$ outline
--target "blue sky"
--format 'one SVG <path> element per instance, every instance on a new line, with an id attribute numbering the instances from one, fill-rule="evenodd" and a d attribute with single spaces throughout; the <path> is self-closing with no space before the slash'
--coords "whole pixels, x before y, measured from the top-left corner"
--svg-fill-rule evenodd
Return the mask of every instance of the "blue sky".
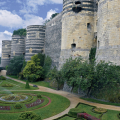
<path id="1" fill-rule="evenodd" d="M 0 0 L 0 55 L 1 57 L 2 41 L 3 40 L 11 40 L 11 38 L 13 31 L 18 29 L 21 28 L 25 28 L 29 25 L 41 25 L 43 24 L 45 20 L 49 19 L 53 13 L 60 13 L 62 10 L 62 6 L 63 0 Z"/>

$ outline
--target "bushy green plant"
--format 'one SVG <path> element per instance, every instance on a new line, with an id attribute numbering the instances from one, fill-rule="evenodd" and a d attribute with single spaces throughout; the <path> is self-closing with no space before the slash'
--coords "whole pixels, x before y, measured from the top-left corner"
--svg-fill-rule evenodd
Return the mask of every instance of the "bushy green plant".
<path id="1" fill-rule="evenodd" d="M 21 109 L 22 107 L 22 106 L 18 101 L 14 106 L 15 109 Z"/>
<path id="2" fill-rule="evenodd" d="M 23 114 L 22 112 L 18 119 L 19 120 L 41 120 L 41 117 L 38 115 L 32 112 L 24 112 Z"/>
<path id="3" fill-rule="evenodd" d="M 0 80 L 6 80 L 6 77 L 4 76 L 0 76 Z"/>
<path id="4" fill-rule="evenodd" d="M 62 74 L 62 72 L 56 69 L 58 68 L 54 67 L 53 70 L 52 68 L 48 74 L 48 77 L 53 80 L 54 78 L 57 82 L 57 86 L 58 84 L 57 88 L 59 91 L 60 87 L 60 84 L 63 83 Z"/>
<path id="5" fill-rule="evenodd" d="M 9 66 L 8 64 L 7 73 L 9 75 L 18 75 L 21 71 L 23 64 L 24 56 L 16 56 L 12 59 L 11 60 Z"/>
<path id="6" fill-rule="evenodd" d="M 25 88 L 28 89 L 30 88 L 28 79 L 26 82 Z"/>
<path id="7" fill-rule="evenodd" d="M 37 98 L 41 98 L 43 97 L 39 94 L 38 93 Z"/>
<path id="8" fill-rule="evenodd" d="M 26 77 L 33 82 L 34 82 L 41 78 L 43 75 L 44 70 L 43 69 L 40 65 L 39 67 L 40 61 L 40 59 L 39 59 L 37 54 L 31 57 L 31 61 L 28 61 L 26 66 L 25 67 L 23 71 L 23 76 Z"/>

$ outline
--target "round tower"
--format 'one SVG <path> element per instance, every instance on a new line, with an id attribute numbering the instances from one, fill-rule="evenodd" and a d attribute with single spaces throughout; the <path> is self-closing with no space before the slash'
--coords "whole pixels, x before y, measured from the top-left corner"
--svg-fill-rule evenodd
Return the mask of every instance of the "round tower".
<path id="1" fill-rule="evenodd" d="M 15 57 L 13 56 L 18 56 L 26 54 L 25 53 L 25 36 L 13 35 L 12 37 L 11 50 L 11 58 Z"/>
<path id="2" fill-rule="evenodd" d="M 120 65 L 120 0 L 100 0 L 98 4 L 98 27 L 97 44 L 97 50 L 96 57 L 97 63 L 102 60 L 103 62 L 103 60 L 107 62 L 109 61 L 118 64 L 116 65 Z"/>
<path id="3" fill-rule="evenodd" d="M 45 33 L 45 26 L 41 25 L 31 25 L 27 27 L 27 32 L 26 45 L 26 49 L 25 47 L 26 51 L 25 57 L 26 61 L 32 60 L 31 59 L 31 57 L 36 54 L 38 53 L 42 53 L 44 48 Z"/>
<path id="4" fill-rule="evenodd" d="M 1 63 L 1 67 L 5 67 L 9 64 L 10 60 L 11 48 L 11 41 L 9 40 L 3 40 L 2 43 L 2 54 Z"/>
<path id="5" fill-rule="evenodd" d="M 94 39 L 94 0 L 63 0 L 63 8 L 62 25 L 62 36 L 61 49 L 60 64 L 62 65 L 65 61 L 67 59 L 70 57 L 76 58 L 74 57 L 82 56 L 84 60 L 89 58 L 89 54 L 90 50 L 93 45 Z"/>

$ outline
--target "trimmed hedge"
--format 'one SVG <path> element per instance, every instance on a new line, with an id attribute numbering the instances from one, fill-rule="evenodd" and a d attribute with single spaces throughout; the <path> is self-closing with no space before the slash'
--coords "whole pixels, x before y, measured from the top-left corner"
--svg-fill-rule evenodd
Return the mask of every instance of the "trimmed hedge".
<path id="1" fill-rule="evenodd" d="M 68 115 L 72 117 L 77 118 L 77 113 L 84 113 L 86 112 L 82 111 L 78 108 L 73 108 L 69 110 Z"/>
<path id="2" fill-rule="evenodd" d="M 6 77 L 2 76 L 0 76 L 0 80 L 6 80 Z"/>

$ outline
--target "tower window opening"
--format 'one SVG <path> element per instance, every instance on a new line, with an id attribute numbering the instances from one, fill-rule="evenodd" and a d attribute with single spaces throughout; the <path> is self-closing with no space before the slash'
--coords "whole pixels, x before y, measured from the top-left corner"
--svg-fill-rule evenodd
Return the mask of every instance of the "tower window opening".
<path id="1" fill-rule="evenodd" d="M 25 55 L 25 52 L 23 52 L 23 55 Z"/>
<path id="2" fill-rule="evenodd" d="M 100 46 L 100 41 L 98 41 L 98 50 Z"/>
<path id="3" fill-rule="evenodd" d="M 76 44 L 74 42 L 72 45 L 71 43 L 71 48 L 76 48 Z"/>
<path id="4" fill-rule="evenodd" d="M 87 23 L 87 26 L 88 32 L 91 32 L 91 24 L 89 23 Z"/>
<path id="5" fill-rule="evenodd" d="M 79 1 L 75 1 L 75 4 L 81 4 L 81 2 Z"/>

